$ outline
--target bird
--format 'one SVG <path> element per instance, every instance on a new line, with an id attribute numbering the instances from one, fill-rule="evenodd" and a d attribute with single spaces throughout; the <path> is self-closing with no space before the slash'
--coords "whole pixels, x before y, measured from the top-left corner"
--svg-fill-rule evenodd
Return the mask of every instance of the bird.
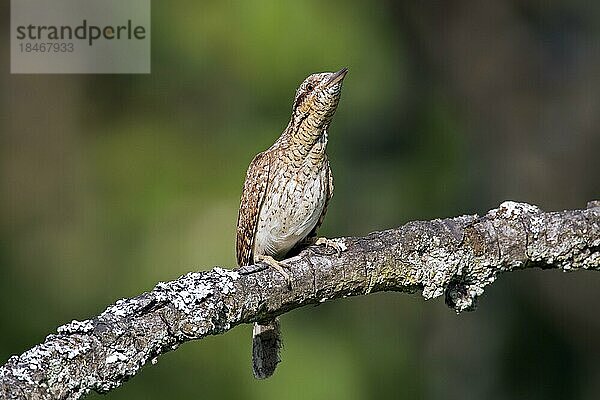
<path id="1" fill-rule="evenodd" d="M 335 242 L 325 238 L 316 238 L 316 232 L 323 222 L 334 189 L 332 173 L 326 151 L 329 127 L 340 100 L 342 84 L 349 68 L 343 68 L 338 71 L 311 74 L 300 85 L 295 94 L 289 123 L 271 147 L 255 156 L 248 167 L 243 187 L 238 215 L 236 237 L 236 255 L 238 266 L 247 266 L 262 262 L 276 269 L 291 284 L 290 276 L 280 263 L 293 248 L 304 243 L 330 246 L 338 249 Z M 281 335 L 278 318 L 254 323 L 252 360 L 254 377 L 264 380 L 272 375 L 280 361 Z"/>

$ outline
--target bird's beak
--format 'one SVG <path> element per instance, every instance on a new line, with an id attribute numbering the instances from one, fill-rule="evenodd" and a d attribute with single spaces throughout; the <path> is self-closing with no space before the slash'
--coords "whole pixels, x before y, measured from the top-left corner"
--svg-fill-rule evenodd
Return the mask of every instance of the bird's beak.
<path id="1" fill-rule="evenodd" d="M 332 74 L 326 84 L 326 87 L 330 87 L 343 80 L 346 75 L 348 71 L 348 67 L 345 67 L 340 70 Z"/>

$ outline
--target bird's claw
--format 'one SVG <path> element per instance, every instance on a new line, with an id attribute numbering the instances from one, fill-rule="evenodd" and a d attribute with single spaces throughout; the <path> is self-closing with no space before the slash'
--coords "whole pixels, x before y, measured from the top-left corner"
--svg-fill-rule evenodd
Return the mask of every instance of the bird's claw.
<path id="1" fill-rule="evenodd" d="M 286 282 L 288 288 L 292 288 L 292 281 L 290 275 L 285 271 L 280 262 L 269 256 L 262 255 L 257 257 L 257 262 L 262 262 L 269 266 L 273 268 L 281 275 L 282 275 Z"/>
<path id="2" fill-rule="evenodd" d="M 347 249 L 343 242 L 338 242 L 339 239 L 332 240 L 325 237 L 320 237 L 316 240 L 315 245 L 325 245 L 327 249 L 328 248 L 331 248 L 335 250 L 337 254 L 337 256 L 340 256 L 341 252 Z"/>

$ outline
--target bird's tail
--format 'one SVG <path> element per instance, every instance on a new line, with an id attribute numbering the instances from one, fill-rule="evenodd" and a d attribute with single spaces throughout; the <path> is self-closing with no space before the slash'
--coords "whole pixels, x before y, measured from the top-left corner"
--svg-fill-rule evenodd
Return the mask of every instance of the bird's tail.
<path id="1" fill-rule="evenodd" d="M 280 327 L 279 320 L 276 318 L 267 322 L 255 323 L 253 329 L 253 351 L 252 356 L 254 376 L 258 379 L 264 379 L 270 377 L 274 372 L 279 362 L 281 361 L 279 352 L 282 346 Z"/>

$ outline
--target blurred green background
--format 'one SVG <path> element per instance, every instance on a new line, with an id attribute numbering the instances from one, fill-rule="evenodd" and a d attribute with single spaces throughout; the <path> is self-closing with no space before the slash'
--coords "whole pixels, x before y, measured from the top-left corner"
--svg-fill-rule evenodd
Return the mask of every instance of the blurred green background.
<path id="1" fill-rule="evenodd" d="M 9 75 L 9 1 L 2 2 L 0 135 L 1 168 L 0 249 L 0 363 L 38 343 L 59 324 L 96 315 L 118 298 L 132 296 L 189 271 L 233 266 L 236 214 L 245 171 L 253 155 L 271 145 L 287 123 L 296 86 L 310 73 L 349 67 L 339 108 L 330 130 L 329 152 L 337 188 L 321 233 L 328 236 L 358 235 L 420 219 L 482 213 L 508 199 L 534 203 L 547 210 L 585 207 L 587 201 L 600 196 L 600 3 L 588 1 L 313 1 L 195 1 L 152 3 L 152 74 L 144 75 Z M 600 392 L 600 274 L 588 272 L 525 271 L 504 276 L 488 290 L 476 312 L 456 317 L 439 299 L 425 303 L 419 296 L 392 293 L 342 300 L 292 312 L 282 317 L 285 346 L 282 363 L 272 380 L 261 382 L 253 380 L 250 365 L 251 326 L 240 326 L 224 335 L 186 344 L 107 396 L 112 399 L 212 398 L 235 399 L 597 399 Z"/>

